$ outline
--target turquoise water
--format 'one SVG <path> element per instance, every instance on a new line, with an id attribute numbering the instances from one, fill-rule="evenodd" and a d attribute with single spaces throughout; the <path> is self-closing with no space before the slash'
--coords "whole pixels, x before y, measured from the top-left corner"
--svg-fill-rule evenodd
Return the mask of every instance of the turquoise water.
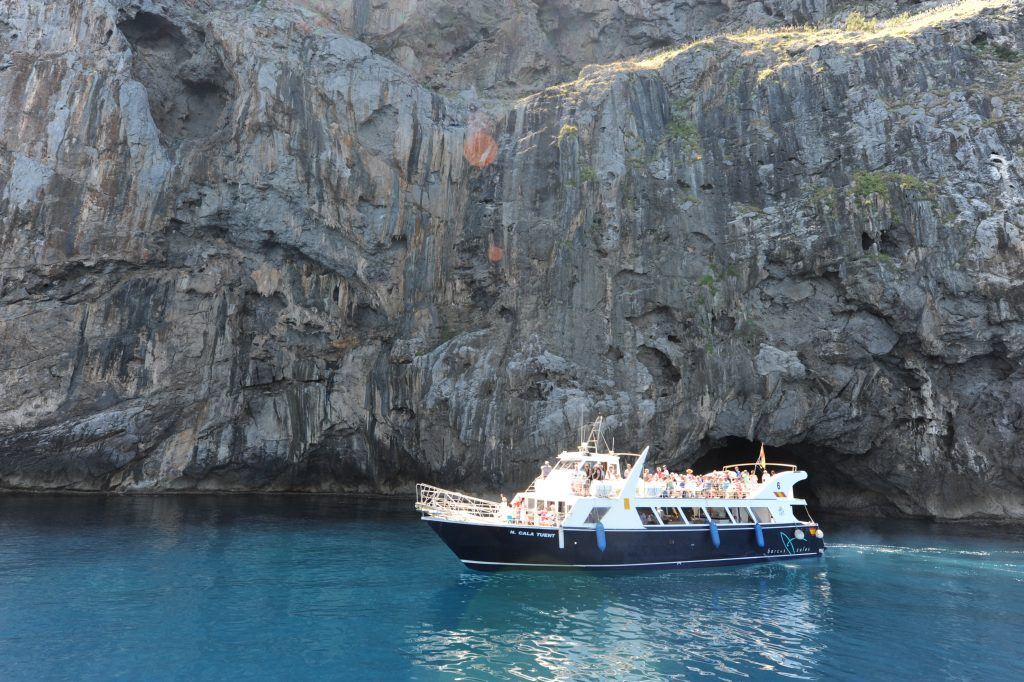
<path id="1" fill-rule="evenodd" d="M 823 521 L 830 547 L 825 558 L 749 567 L 624 574 L 542 573 L 479 574 L 467 571 L 409 510 L 409 503 L 317 497 L 116 497 L 0 496 L 0 680 L 76 679 L 467 679 L 773 679 L 1024 679 L 1024 537 L 1018 532 L 909 523 Z"/>

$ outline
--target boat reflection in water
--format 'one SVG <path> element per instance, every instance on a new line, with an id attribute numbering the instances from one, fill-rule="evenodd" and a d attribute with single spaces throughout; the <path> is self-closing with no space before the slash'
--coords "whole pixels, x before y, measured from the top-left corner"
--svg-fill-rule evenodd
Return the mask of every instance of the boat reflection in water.
<path id="1" fill-rule="evenodd" d="M 816 676 L 830 625 L 831 588 L 826 566 L 795 561 L 727 568 L 686 572 L 593 574 L 580 572 L 461 574 L 453 587 L 439 592 L 429 607 L 429 617 L 437 619 L 432 633 L 419 630 L 410 638 L 416 663 L 453 676 L 478 679 L 504 669 L 510 677 L 535 680 L 574 679 L 660 679 L 707 675 L 745 675 L 759 670 L 771 675 Z"/>

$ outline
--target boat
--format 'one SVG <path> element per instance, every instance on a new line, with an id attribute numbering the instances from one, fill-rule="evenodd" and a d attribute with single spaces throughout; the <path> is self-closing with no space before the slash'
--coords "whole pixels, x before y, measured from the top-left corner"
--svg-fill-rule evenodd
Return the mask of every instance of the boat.
<path id="1" fill-rule="evenodd" d="M 424 520 L 466 567 L 483 571 L 537 569 L 668 569 L 744 564 L 821 557 L 825 549 L 823 529 L 810 517 L 805 500 L 794 496 L 794 486 L 808 477 L 794 465 L 765 462 L 763 445 L 758 462 L 731 465 L 703 475 L 673 474 L 658 466 L 654 473 L 646 469 L 650 446 L 638 454 L 613 451 L 605 439 L 603 417 L 582 429 L 579 447 L 559 453 L 526 490 L 515 495 L 512 501 L 492 501 L 422 483 L 417 485 L 416 507 Z"/>

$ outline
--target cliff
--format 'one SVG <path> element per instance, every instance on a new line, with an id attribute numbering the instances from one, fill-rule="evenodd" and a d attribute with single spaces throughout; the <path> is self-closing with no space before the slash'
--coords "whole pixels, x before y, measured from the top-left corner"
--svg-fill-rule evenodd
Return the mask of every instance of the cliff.
<path id="1" fill-rule="evenodd" d="M 481 491 L 523 484 L 554 451 L 570 444 L 582 419 L 605 414 L 620 448 L 651 446 L 660 461 L 677 467 L 753 457 L 758 440 L 809 469 L 815 497 L 827 507 L 893 514 L 1024 519 L 1024 1 L 875 5 L 877 18 L 828 1 L 473 0 L 156 2 L 0 0 L 0 485 L 25 489 L 407 491 L 416 479 Z"/>

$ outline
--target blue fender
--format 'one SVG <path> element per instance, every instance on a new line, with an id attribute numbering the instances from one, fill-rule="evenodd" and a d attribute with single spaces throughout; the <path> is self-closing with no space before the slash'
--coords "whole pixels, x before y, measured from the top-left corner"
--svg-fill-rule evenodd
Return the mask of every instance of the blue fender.
<path id="1" fill-rule="evenodd" d="M 759 522 L 755 522 L 754 533 L 755 531 L 755 536 L 758 547 L 763 549 L 765 546 L 765 540 L 762 527 Z"/>
<path id="2" fill-rule="evenodd" d="M 597 547 L 601 552 L 605 551 L 607 544 L 605 528 L 600 521 L 595 525 Z"/>
<path id="3" fill-rule="evenodd" d="M 716 522 L 712 520 L 713 521 L 709 521 L 709 526 L 711 538 L 713 544 L 716 549 L 720 547 L 721 541 L 718 526 Z"/>

